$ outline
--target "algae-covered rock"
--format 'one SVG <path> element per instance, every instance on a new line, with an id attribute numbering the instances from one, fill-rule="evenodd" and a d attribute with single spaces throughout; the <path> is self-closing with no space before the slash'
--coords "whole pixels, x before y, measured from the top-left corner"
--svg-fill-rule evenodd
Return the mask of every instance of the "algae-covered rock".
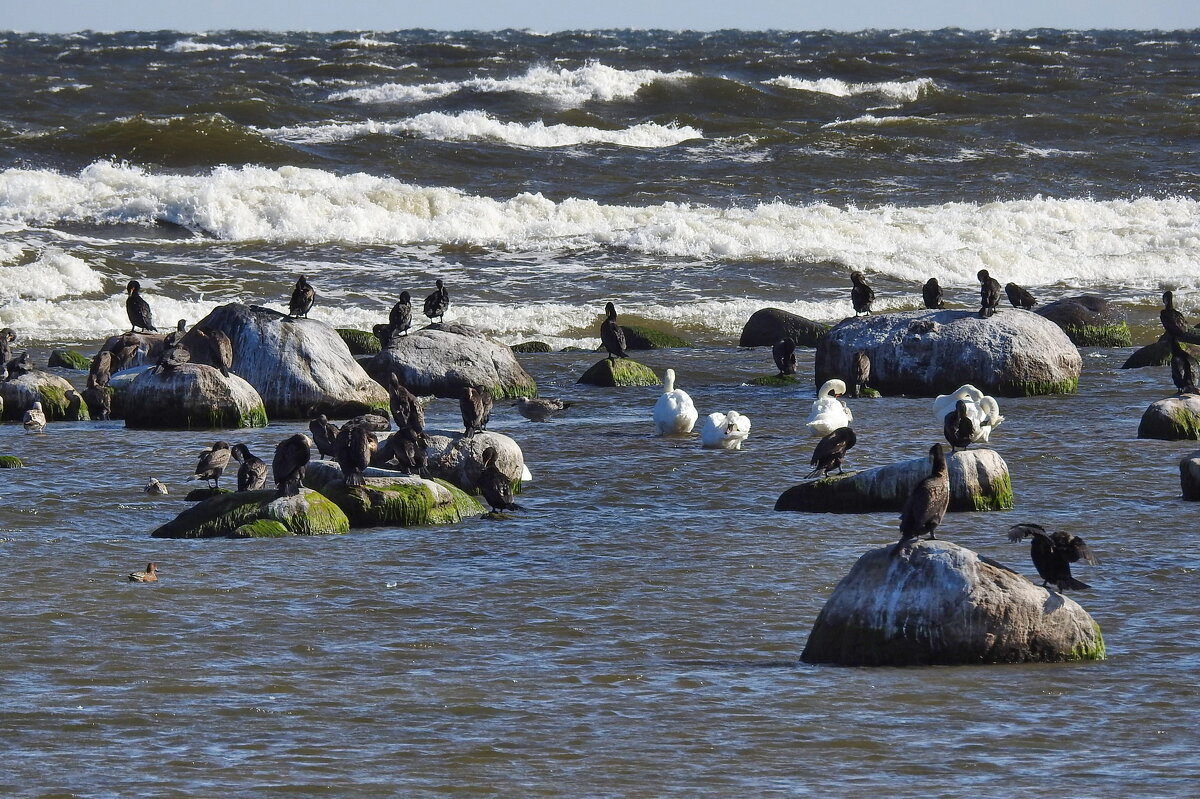
<path id="1" fill-rule="evenodd" d="M 1062 329 L 1076 346 L 1111 347 L 1127 347 L 1133 344 L 1124 312 L 1098 295 L 1084 295 L 1057 300 L 1039 308 L 1034 312 L 1054 322 Z"/>
<path id="2" fill-rule="evenodd" d="M 85 421 L 90 418 L 87 406 L 79 393 L 70 382 L 59 376 L 38 370 L 34 370 L 11 379 L 0 382 L 0 411 L 5 421 L 20 420 L 26 411 L 32 408 L 34 402 L 41 402 L 43 411 L 48 421 Z"/>
<path id="3" fill-rule="evenodd" d="M 795 388 L 802 382 L 797 374 L 773 374 L 754 378 L 747 382 L 750 385 L 772 387 Z"/>
<path id="4" fill-rule="evenodd" d="M 496 400 L 524 396 L 537 396 L 536 382 L 516 360 L 512 348 L 486 338 L 480 331 L 467 325 L 438 323 L 421 329 L 407 336 L 393 337 L 388 347 L 380 351 L 366 368 L 376 380 L 386 384 L 389 374 L 395 373 L 407 389 L 419 396 L 434 396 L 459 399 L 467 386 L 485 387 Z"/>
<path id="5" fill-rule="evenodd" d="M 62 368 L 76 370 L 88 371 L 91 363 L 91 359 L 84 355 L 73 350 L 59 348 L 51 351 L 48 361 L 48 366 L 52 368 Z"/>
<path id="6" fill-rule="evenodd" d="M 318 461 L 310 463 L 304 478 L 305 485 L 317 490 L 337 504 L 346 515 L 352 527 L 436 525 L 457 523 L 465 518 L 483 515 L 484 509 L 478 501 L 448 482 L 407 475 L 376 468 L 369 468 L 364 471 L 365 486 L 357 488 L 345 487 L 342 470 L 330 462 Z"/>
<path id="7" fill-rule="evenodd" d="M 766 308 L 755 312 L 743 327 L 738 346 L 747 347 L 772 346 L 785 338 L 791 338 L 798 346 L 815 347 L 820 337 L 829 330 L 829 326 L 822 324 L 777 308 Z"/>
<path id="8" fill-rule="evenodd" d="M 377 354 L 381 348 L 379 340 L 373 332 L 364 331 L 348 328 L 337 328 L 336 331 L 348 347 L 353 356 Z"/>
<path id="9" fill-rule="evenodd" d="M 201 364 L 186 363 L 167 370 L 146 367 L 131 381 L 114 394 L 127 427 L 133 429 L 178 429 L 182 430 L 261 427 L 267 424 L 264 402 L 252 385 L 234 373 L 224 377 L 217 368 Z"/>
<path id="10" fill-rule="evenodd" d="M 552 351 L 551 345 L 538 341 L 527 341 L 511 346 L 512 351 L 518 353 L 548 353 Z"/>
<path id="11" fill-rule="evenodd" d="M 809 481 L 789 488 L 778 498 L 774 510 L 781 511 L 855 513 L 902 510 L 914 485 L 929 474 L 929 458 L 922 458 Z M 1007 465 L 994 449 L 972 448 L 948 454 L 946 458 L 949 472 L 951 495 L 949 511 L 1004 510 L 1014 506 L 1010 474 Z"/>
<path id="12" fill-rule="evenodd" d="M 470 436 L 446 431 L 427 431 L 427 472 L 430 476 L 446 480 L 471 495 L 478 494 L 478 483 L 482 468 L 482 455 L 489 446 L 497 451 L 496 467 L 514 484 L 514 492 L 519 492 L 519 484 L 525 471 L 525 465 L 521 448 L 511 437 L 491 431 L 484 431 Z"/>
<path id="13" fill-rule="evenodd" d="M 870 386 L 885 395 L 932 396 L 949 393 L 968 382 L 992 396 L 1026 396 L 1075 392 L 1083 363 L 1077 348 L 1057 325 L 1036 313 L 1019 309 L 1004 309 L 989 318 L 980 318 L 977 312 L 954 310 L 911 311 L 847 318 L 820 340 L 815 357 L 815 381 L 818 386 L 827 380 L 852 374 L 852 363 L 856 352 L 866 352 L 871 362 Z"/>
<path id="14" fill-rule="evenodd" d="M 20 457 L 4 455 L 6 456 L 0 456 L 0 468 L 23 468 L 24 464 Z"/>
<path id="15" fill-rule="evenodd" d="M 221 493 L 186 509 L 173 520 L 154 530 L 150 535 L 157 538 L 277 537 L 281 535 L 325 535 L 347 533 L 350 527 L 348 519 L 336 504 L 316 491 L 302 489 L 299 495 L 277 498 L 275 490 Z"/>
<path id="16" fill-rule="evenodd" d="M 1179 464 L 1182 494 L 1183 500 L 1194 501 L 1200 500 L 1200 450 L 1182 458 Z"/>
<path id="17" fill-rule="evenodd" d="M 1103 660 L 1106 648 L 1097 622 L 1072 599 L 1041 587 L 1012 570 L 953 543 L 938 540 L 913 542 L 893 554 L 891 546 L 869 551 L 860 558 L 833 591 L 816 620 L 800 659 L 807 663 L 855 666 L 899 666 Z"/>
<path id="18" fill-rule="evenodd" d="M 1186 394 L 1159 400 L 1151 404 L 1144 413 L 1140 422 L 1137 437 L 1141 439 L 1182 440 L 1200 440 L 1200 395 Z"/>
<path id="19" fill-rule="evenodd" d="M 660 380 L 650 368 L 630 358 L 605 358 L 591 367 L 578 379 L 576 383 L 604 387 L 622 387 L 655 386 L 660 385 Z"/>
<path id="20" fill-rule="evenodd" d="M 626 350 L 647 350 L 667 348 L 690 348 L 694 346 L 688 341 L 673 334 L 647 327 L 621 325 L 626 341 Z"/>

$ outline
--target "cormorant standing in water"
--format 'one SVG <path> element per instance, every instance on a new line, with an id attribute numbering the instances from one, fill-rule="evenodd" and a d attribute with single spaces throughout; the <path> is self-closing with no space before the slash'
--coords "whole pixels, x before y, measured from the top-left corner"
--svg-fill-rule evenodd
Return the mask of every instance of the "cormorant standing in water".
<path id="1" fill-rule="evenodd" d="M 851 272 L 851 280 L 853 284 L 851 291 L 851 300 L 856 316 L 863 313 L 870 314 L 875 295 L 874 290 L 868 285 L 862 272 L 856 270 Z"/>
<path id="2" fill-rule="evenodd" d="M 772 356 L 775 364 L 779 371 L 779 377 L 796 374 L 797 359 L 795 354 L 796 344 L 792 338 L 784 338 L 772 347 Z"/>
<path id="3" fill-rule="evenodd" d="M 259 458 L 249 452 L 247 445 L 240 443 L 233 446 L 231 452 L 232 457 L 241 464 L 237 476 L 238 492 L 260 490 L 264 488 L 269 474 L 267 465 Z"/>
<path id="4" fill-rule="evenodd" d="M 150 306 L 140 293 L 141 286 L 137 280 L 130 280 L 127 285 L 127 296 L 126 305 L 127 315 L 131 323 L 131 335 L 139 326 L 145 331 L 157 331 L 153 324 Z"/>
<path id="5" fill-rule="evenodd" d="M 391 329 L 390 335 L 406 335 L 411 325 L 411 299 L 408 291 L 403 291 L 400 295 L 399 299 L 393 306 L 389 315 L 389 325 Z"/>
<path id="6" fill-rule="evenodd" d="M 998 281 L 990 276 L 988 270 L 979 270 L 977 276 L 981 285 L 981 303 L 980 318 L 988 318 L 995 313 L 1001 296 L 1001 287 Z"/>
<path id="7" fill-rule="evenodd" d="M 1178 339 L 1170 338 L 1172 356 L 1171 361 L 1171 371 L 1172 379 L 1177 389 L 1180 394 L 1191 393 L 1198 393 L 1196 385 L 1196 361 Z"/>
<path id="8" fill-rule="evenodd" d="M 444 314 L 447 310 L 450 302 L 448 290 L 445 287 L 442 279 L 435 280 L 435 290 L 425 298 L 423 308 L 424 313 L 432 322 L 435 318 L 439 321 L 443 321 Z"/>
<path id="9" fill-rule="evenodd" d="M 1004 288 L 1007 296 L 1010 302 L 1013 307 L 1027 310 L 1031 310 L 1036 306 L 1036 301 L 1030 292 L 1013 282 L 1008 282 Z"/>
<path id="10" fill-rule="evenodd" d="M 959 449 L 965 449 L 980 436 L 980 425 L 978 417 L 972 413 L 967 400 L 959 399 L 955 405 L 955 409 L 945 416 L 943 429 L 946 439 L 951 445 L 953 452 Z"/>
<path id="11" fill-rule="evenodd" d="M 1008 532 L 1009 541 L 1016 543 L 1027 537 L 1031 538 L 1031 558 L 1038 573 L 1043 580 L 1043 587 L 1050 583 L 1055 585 L 1059 591 L 1087 589 L 1091 586 L 1071 577 L 1070 564 L 1081 560 L 1092 565 L 1099 565 L 1097 560 L 1082 538 L 1060 531 L 1049 535 L 1041 525 L 1025 523 L 1012 526 Z"/>
<path id="12" fill-rule="evenodd" d="M 944 451 L 940 443 L 932 446 L 929 451 L 931 468 L 931 473 L 916 484 L 910 493 L 900 517 L 901 538 L 892 551 L 893 556 L 899 552 L 906 542 L 926 533 L 930 539 L 936 538 L 934 532 L 941 522 L 947 510 L 950 496 L 948 469 Z"/>
<path id="13" fill-rule="evenodd" d="M 607 302 L 605 308 L 606 317 L 600 328 L 600 336 L 602 344 L 608 353 L 608 357 L 611 359 L 628 357 L 626 351 L 626 341 L 624 333 L 617 321 L 617 313 L 613 302 Z"/>
<path id="14" fill-rule="evenodd" d="M 302 434 L 295 434 L 277 444 L 272 462 L 272 475 L 277 487 L 277 497 L 299 495 L 305 470 L 311 456 L 312 443 L 308 437 Z"/>
<path id="15" fill-rule="evenodd" d="M 932 277 L 922 286 L 922 294 L 924 305 L 926 309 L 942 309 L 945 307 L 942 290 L 936 278 Z"/>
<path id="16" fill-rule="evenodd" d="M 312 286 L 308 283 L 306 277 L 302 275 L 297 280 L 289 301 L 289 317 L 306 317 L 315 303 L 316 293 Z"/>
<path id="17" fill-rule="evenodd" d="M 816 446 L 810 460 L 810 465 L 814 467 L 808 475 L 809 478 L 816 477 L 820 472 L 824 476 L 828 476 L 829 472 L 836 468 L 839 474 L 843 473 L 842 462 L 848 450 L 856 444 L 856 435 L 850 427 L 846 426 L 837 429 L 823 437 Z"/>
<path id="18" fill-rule="evenodd" d="M 1174 306 L 1173 291 L 1165 291 L 1162 296 L 1164 307 L 1160 312 L 1160 321 L 1168 336 L 1189 343 L 1200 343 L 1200 336 L 1191 330 L 1184 317 Z"/>

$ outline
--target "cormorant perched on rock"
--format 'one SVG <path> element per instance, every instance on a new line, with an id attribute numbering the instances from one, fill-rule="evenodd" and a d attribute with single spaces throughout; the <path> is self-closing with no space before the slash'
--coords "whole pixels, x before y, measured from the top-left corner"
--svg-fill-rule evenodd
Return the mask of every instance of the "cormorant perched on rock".
<path id="1" fill-rule="evenodd" d="M 22 420 L 23 425 L 26 430 L 34 432 L 42 431 L 46 427 L 47 421 L 40 401 L 34 401 L 30 409 L 24 412 Z"/>
<path id="2" fill-rule="evenodd" d="M 537 398 L 519 397 L 515 404 L 518 411 L 524 418 L 537 422 L 544 422 L 553 416 L 571 407 L 574 403 L 550 398 Z"/>
<path id="3" fill-rule="evenodd" d="M 345 485 L 349 487 L 360 487 L 365 485 L 364 471 L 369 465 L 378 447 L 377 436 L 363 424 L 345 424 L 339 432 L 336 439 L 336 459 L 343 473 Z"/>
<path id="4" fill-rule="evenodd" d="M 790 338 L 784 338 L 772 347 L 772 356 L 775 364 L 779 371 L 779 377 L 796 374 L 797 358 L 795 354 L 796 342 Z"/>
<path id="5" fill-rule="evenodd" d="M 128 582 L 158 582 L 157 571 L 157 565 L 153 562 L 148 563 L 145 571 L 134 572 L 127 575 Z"/>
<path id="6" fill-rule="evenodd" d="M 901 538 L 891 553 L 896 554 L 908 540 L 913 539 L 923 534 L 928 534 L 929 538 L 936 538 L 934 532 L 941 522 L 947 510 L 950 497 L 948 469 L 944 451 L 941 444 L 934 444 L 929 451 L 931 467 L 930 475 L 920 480 L 912 489 L 900 517 Z"/>
<path id="7" fill-rule="evenodd" d="M 231 452 L 232 457 L 241 464 L 238 471 L 237 478 L 238 492 L 260 490 L 264 488 L 269 474 L 268 468 L 264 461 L 253 455 L 245 444 L 240 443 L 233 446 Z"/>
<path id="8" fill-rule="evenodd" d="M 482 387 L 467 386 L 463 391 L 463 395 L 460 399 L 460 409 L 466 436 L 470 436 L 486 429 L 494 403 L 491 393 L 486 389 Z"/>
<path id="9" fill-rule="evenodd" d="M 23 351 L 20 355 L 10 359 L 6 364 L 7 374 L 6 379 L 10 380 L 31 372 L 35 370 L 35 366 L 28 351 Z"/>
<path id="10" fill-rule="evenodd" d="M 388 386 L 390 411 L 398 429 L 410 429 L 419 434 L 424 432 L 425 425 L 424 410 L 419 400 L 404 386 L 396 372 L 390 372 Z"/>
<path id="11" fill-rule="evenodd" d="M 955 409 L 944 416 L 943 430 L 946 439 L 951 445 L 953 453 L 959 449 L 965 449 L 980 437 L 980 423 L 978 417 L 967 400 L 959 399 L 955 405 Z"/>
<path id="12" fill-rule="evenodd" d="M 393 306 L 389 315 L 389 325 L 391 329 L 391 335 L 406 335 L 411 325 L 411 299 L 408 291 L 403 291 L 400 295 L 399 300 Z"/>
<path id="13" fill-rule="evenodd" d="M 856 270 L 851 272 L 851 280 L 853 284 L 851 292 L 851 300 L 856 316 L 863 313 L 870 314 L 872 304 L 875 297 L 875 292 L 868 284 L 862 272 Z"/>
<path id="14" fill-rule="evenodd" d="M 191 358 L 190 351 L 180 343 L 177 343 L 173 346 L 163 348 L 155 368 L 156 373 L 161 373 L 173 371 L 177 367 L 190 362 Z"/>
<path id="15" fill-rule="evenodd" d="M 1005 292 L 1010 302 L 1013 307 L 1027 310 L 1031 310 L 1036 306 L 1036 301 L 1032 294 L 1024 288 L 1013 282 L 1008 282 L 1004 288 Z"/>
<path id="16" fill-rule="evenodd" d="M 823 476 L 828 476 L 829 472 L 836 468 L 839 474 L 843 473 L 842 462 L 848 450 L 856 444 L 856 434 L 849 426 L 839 428 L 826 435 L 820 440 L 815 448 L 809 464 L 814 467 L 808 475 L 809 478 L 816 477 L 819 473 Z"/>
<path id="17" fill-rule="evenodd" d="M 81 394 L 88 407 L 90 413 L 93 418 L 101 420 L 107 420 L 111 418 L 111 394 L 108 388 L 100 384 L 96 373 L 89 373 L 87 380 L 87 386 Z"/>
<path id="18" fill-rule="evenodd" d="M 194 347 L 198 350 L 203 349 L 206 357 L 224 376 L 228 377 L 232 368 L 234 353 L 232 341 L 227 334 L 218 329 L 208 329 L 197 327 L 191 331 L 196 340 Z"/>
<path id="19" fill-rule="evenodd" d="M 165 348 L 173 347 L 181 342 L 186 333 L 186 319 L 178 320 L 176 329 L 167 334 L 163 343 Z"/>
<path id="20" fill-rule="evenodd" d="M 322 458 L 336 456 L 336 440 L 341 428 L 330 422 L 324 413 L 310 421 L 309 428 L 312 435 L 312 440 L 315 444 Z"/>
<path id="21" fill-rule="evenodd" d="M 1031 538 L 1031 558 L 1038 573 L 1043 580 L 1043 587 L 1053 584 L 1059 591 L 1087 589 L 1091 586 L 1071 577 L 1070 564 L 1081 560 L 1092 565 L 1099 565 L 1097 560 L 1082 538 L 1060 531 L 1049 535 L 1042 526 L 1032 523 L 1013 525 L 1007 534 L 1010 542 L 1018 543 L 1027 537 Z"/>
<path id="22" fill-rule="evenodd" d="M 106 350 L 101 350 L 92 360 L 89 371 L 89 375 L 94 378 L 97 386 L 107 386 L 111 377 L 113 366 L 113 352 Z"/>
<path id="23" fill-rule="evenodd" d="M 131 335 L 139 327 L 146 331 L 154 331 L 158 330 L 153 324 L 150 306 L 140 293 L 141 287 L 137 280 L 130 280 L 127 285 L 127 297 L 126 304 L 127 316 L 131 323 Z"/>
<path id="24" fill-rule="evenodd" d="M 289 317 L 306 317 L 315 303 L 316 293 L 312 286 L 307 281 L 306 276 L 301 275 L 297 281 L 289 301 Z"/>
<path id="25" fill-rule="evenodd" d="M 200 455 L 193 475 L 187 478 L 188 481 L 195 480 L 213 481 L 213 488 L 219 488 L 219 479 L 229 462 L 231 453 L 229 443 L 222 441 L 216 441 L 211 448 Z"/>
<path id="26" fill-rule="evenodd" d="M 407 427 L 394 432 L 378 446 L 375 462 L 383 464 L 395 459 L 399 470 L 411 474 L 423 474 L 427 465 L 426 439 L 424 434 Z"/>
<path id="27" fill-rule="evenodd" d="M 441 322 L 450 303 L 449 294 L 442 279 L 437 279 L 435 282 L 436 289 L 425 298 L 423 308 L 423 312 L 432 322 L 435 318 Z"/>
<path id="28" fill-rule="evenodd" d="M 112 371 L 120 371 L 133 365 L 144 345 L 141 338 L 137 335 L 132 333 L 122 335 L 113 345 L 111 367 Z"/>
<path id="29" fill-rule="evenodd" d="M 626 339 L 623 331 L 617 321 L 617 313 L 613 302 L 607 302 L 605 308 L 606 319 L 602 323 L 600 329 L 600 338 L 603 346 L 608 353 L 608 357 L 611 359 L 628 357 L 626 351 Z"/>
<path id="30" fill-rule="evenodd" d="M 942 290 L 936 278 L 932 277 L 922 286 L 922 292 L 923 302 L 926 309 L 942 309 L 945 307 Z"/>
<path id="31" fill-rule="evenodd" d="M 1160 321 L 1168 336 L 1172 338 L 1191 343 L 1200 343 L 1200 336 L 1191 330 L 1184 316 L 1174 306 L 1173 291 L 1165 291 L 1162 296 L 1164 307 L 1160 312 Z"/>
<path id="32" fill-rule="evenodd" d="M 1172 379 L 1177 389 L 1180 394 L 1190 393 L 1197 394 L 1196 377 L 1197 369 L 1195 360 L 1179 340 L 1171 338 L 1171 371 Z"/>
<path id="33" fill-rule="evenodd" d="M 6 368 L 7 362 L 12 358 L 11 349 L 11 344 L 15 342 L 16 338 L 16 334 L 14 330 L 6 327 L 0 330 L 0 373 L 0 380 L 6 376 Z"/>
<path id="34" fill-rule="evenodd" d="M 285 439 L 276 445 L 272 466 L 272 475 L 277 487 L 277 497 L 299 495 L 306 467 L 311 457 L 312 440 L 302 434 L 296 434 Z"/>
<path id="35" fill-rule="evenodd" d="M 856 351 L 852 357 L 852 374 L 850 375 L 849 396 L 853 398 L 858 398 L 867 385 L 870 378 L 871 364 L 869 355 L 864 351 Z"/>
<path id="36" fill-rule="evenodd" d="M 489 446 L 484 450 L 481 460 L 482 467 L 478 483 L 480 493 L 489 505 L 493 513 L 505 510 L 515 510 L 520 509 L 513 503 L 513 491 L 511 481 L 497 468 L 498 451 L 493 447 Z"/>
<path id="37" fill-rule="evenodd" d="M 981 285 L 981 303 L 980 318 L 988 318 L 995 313 L 1001 296 L 1001 287 L 998 281 L 990 276 L 988 270 L 979 270 L 977 276 Z"/>

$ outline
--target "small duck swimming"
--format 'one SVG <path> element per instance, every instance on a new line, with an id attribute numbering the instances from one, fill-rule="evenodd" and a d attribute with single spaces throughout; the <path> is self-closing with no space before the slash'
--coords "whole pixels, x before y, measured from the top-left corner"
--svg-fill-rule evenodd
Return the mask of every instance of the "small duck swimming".
<path id="1" fill-rule="evenodd" d="M 853 415 L 846 403 L 837 398 L 847 392 L 847 387 L 844 381 L 837 379 L 831 379 L 822 384 L 817 393 L 817 398 L 812 404 L 812 409 L 805 425 L 812 435 L 822 437 L 839 428 L 849 426 L 853 420 Z"/>
<path id="2" fill-rule="evenodd" d="M 41 401 L 35 401 L 30 409 L 26 410 L 22 420 L 24 428 L 28 431 L 37 432 L 44 430 L 47 424 L 47 420 L 43 411 Z"/>
<path id="3" fill-rule="evenodd" d="M 131 582 L 158 582 L 156 562 L 148 563 L 145 571 L 134 572 L 127 575 L 127 579 Z"/>
<path id="4" fill-rule="evenodd" d="M 740 450 L 742 444 L 749 435 L 751 424 L 749 418 L 736 411 L 731 411 L 727 413 L 714 412 L 706 417 L 700 431 L 702 448 L 715 449 Z"/>
<path id="5" fill-rule="evenodd" d="M 519 397 L 515 404 L 518 411 L 524 418 L 537 422 L 544 422 L 553 416 L 571 407 L 573 403 L 551 398 L 537 398 Z"/>

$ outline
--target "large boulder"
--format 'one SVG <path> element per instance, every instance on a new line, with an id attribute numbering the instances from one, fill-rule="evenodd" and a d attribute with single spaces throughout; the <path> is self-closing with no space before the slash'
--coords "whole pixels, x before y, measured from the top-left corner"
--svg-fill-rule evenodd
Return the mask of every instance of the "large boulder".
<path id="1" fill-rule="evenodd" d="M 457 523 L 465 518 L 483 515 L 485 510 L 481 504 L 462 490 L 445 481 L 423 478 L 371 467 L 365 470 L 365 486 L 350 489 L 345 485 L 342 470 L 330 461 L 314 461 L 306 469 L 304 483 L 330 499 L 346 514 L 352 527 L 433 525 Z"/>
<path id="2" fill-rule="evenodd" d="M 169 370 L 160 371 L 153 367 L 141 367 L 133 371 L 136 375 L 130 380 L 121 379 L 114 387 L 114 405 L 119 408 L 128 428 L 143 429 L 204 429 L 262 427 L 268 423 L 263 400 L 250 384 L 235 374 L 225 376 L 216 368 L 202 364 L 186 363 Z"/>
<path id="3" fill-rule="evenodd" d="M 591 385 L 601 387 L 635 387 L 660 385 L 661 381 L 652 369 L 630 358 L 605 358 L 592 366 L 577 380 L 578 384 Z"/>
<path id="4" fill-rule="evenodd" d="M 173 520 L 151 532 L 153 538 L 219 538 L 276 537 L 295 535 L 322 535 L 347 533 L 350 528 L 348 519 L 335 503 L 318 492 L 303 488 L 297 496 L 277 497 L 274 490 L 220 493 L 187 508 Z"/>
<path id="5" fill-rule="evenodd" d="M 802 483 L 788 489 L 778 498 L 774 510 L 781 511 L 859 513 L 902 510 L 914 486 L 930 472 L 928 456 L 851 473 L 835 475 Z M 995 450 L 984 448 L 972 448 L 946 454 L 951 494 L 949 511 L 976 511 L 1009 509 L 1013 507 L 1012 485 L 1007 465 Z"/>
<path id="6" fill-rule="evenodd" d="M 396 373 L 405 387 L 418 396 L 431 395 L 444 398 L 459 398 L 467 386 L 484 387 L 497 399 L 537 395 L 536 382 L 518 363 L 510 347 L 490 340 L 475 328 L 457 324 L 434 324 L 403 336 L 397 336 L 368 363 L 368 372 L 381 382 L 385 382 L 389 373 Z"/>
<path id="7" fill-rule="evenodd" d="M 362 369 L 335 328 L 317 320 L 292 318 L 271 309 L 234 303 L 217 307 L 196 326 L 223 331 L 232 341 L 234 354 L 232 371 L 254 387 L 263 400 L 266 412 L 273 419 L 309 419 L 322 413 L 332 418 L 347 418 L 371 411 L 387 414 L 388 393 Z M 205 352 L 192 352 L 194 362 L 207 363 Z"/>
<path id="8" fill-rule="evenodd" d="M 1142 415 L 1138 430 L 1137 437 L 1141 439 L 1184 440 L 1200 440 L 1200 394 L 1186 394 L 1159 400 L 1151 404 Z"/>
<path id="9" fill-rule="evenodd" d="M 4 421 L 21 420 L 26 411 L 32 408 L 34 402 L 41 402 L 43 411 L 48 421 L 77 421 L 90 419 L 89 411 L 80 394 L 69 381 L 59 376 L 38 370 L 34 370 L 0 382 L 0 412 Z"/>
<path id="10" fill-rule="evenodd" d="M 490 446 L 497 450 L 497 468 L 514 483 L 514 490 L 518 489 L 525 467 L 522 450 L 513 439 L 503 434 L 487 431 L 468 436 L 461 433 L 444 431 L 427 431 L 427 472 L 429 476 L 445 480 L 471 495 L 478 494 L 478 483 L 482 468 L 482 454 Z"/>
<path id="11" fill-rule="evenodd" d="M 1179 464 L 1182 494 L 1183 499 L 1189 501 L 1200 501 L 1200 450 L 1182 458 Z"/>
<path id="12" fill-rule="evenodd" d="M 647 350 L 667 348 L 689 348 L 693 346 L 689 341 L 673 334 L 652 328 L 640 326 L 628 326 L 622 325 L 621 329 L 626 339 L 626 350 Z"/>
<path id="13" fill-rule="evenodd" d="M 818 343 L 815 362 L 815 383 L 819 385 L 832 378 L 846 379 L 851 373 L 854 354 L 865 351 L 871 360 L 870 386 L 885 395 L 934 396 L 948 393 L 968 382 L 990 395 L 1011 397 L 1075 392 L 1083 362 L 1074 344 L 1056 324 L 1033 312 L 1017 309 L 1006 309 L 988 318 L 980 318 L 977 312 L 957 310 L 933 310 L 902 312 L 847 318 L 828 332 Z"/>
<path id="14" fill-rule="evenodd" d="M 1131 335 L 1124 312 L 1100 296 L 1094 294 L 1060 299 L 1038 308 L 1035 312 L 1054 322 L 1063 330 L 1076 346 L 1114 347 L 1127 347 L 1132 345 Z"/>
<path id="15" fill-rule="evenodd" d="M 739 341 L 739 346 L 746 347 L 772 346 L 785 338 L 790 338 L 800 346 L 815 347 L 820 337 L 829 330 L 828 326 L 778 308 L 767 308 L 754 312 L 744 326 Z"/>
<path id="16" fill-rule="evenodd" d="M 818 616 L 800 659 L 807 663 L 855 666 L 896 666 L 1042 662 L 1104 659 L 1106 650 L 1098 624 L 1075 601 L 1059 593 L 1051 593 L 1008 568 L 957 545 L 941 541 L 915 541 L 893 554 L 892 546 L 872 550 L 863 555 L 837 585 Z"/>

